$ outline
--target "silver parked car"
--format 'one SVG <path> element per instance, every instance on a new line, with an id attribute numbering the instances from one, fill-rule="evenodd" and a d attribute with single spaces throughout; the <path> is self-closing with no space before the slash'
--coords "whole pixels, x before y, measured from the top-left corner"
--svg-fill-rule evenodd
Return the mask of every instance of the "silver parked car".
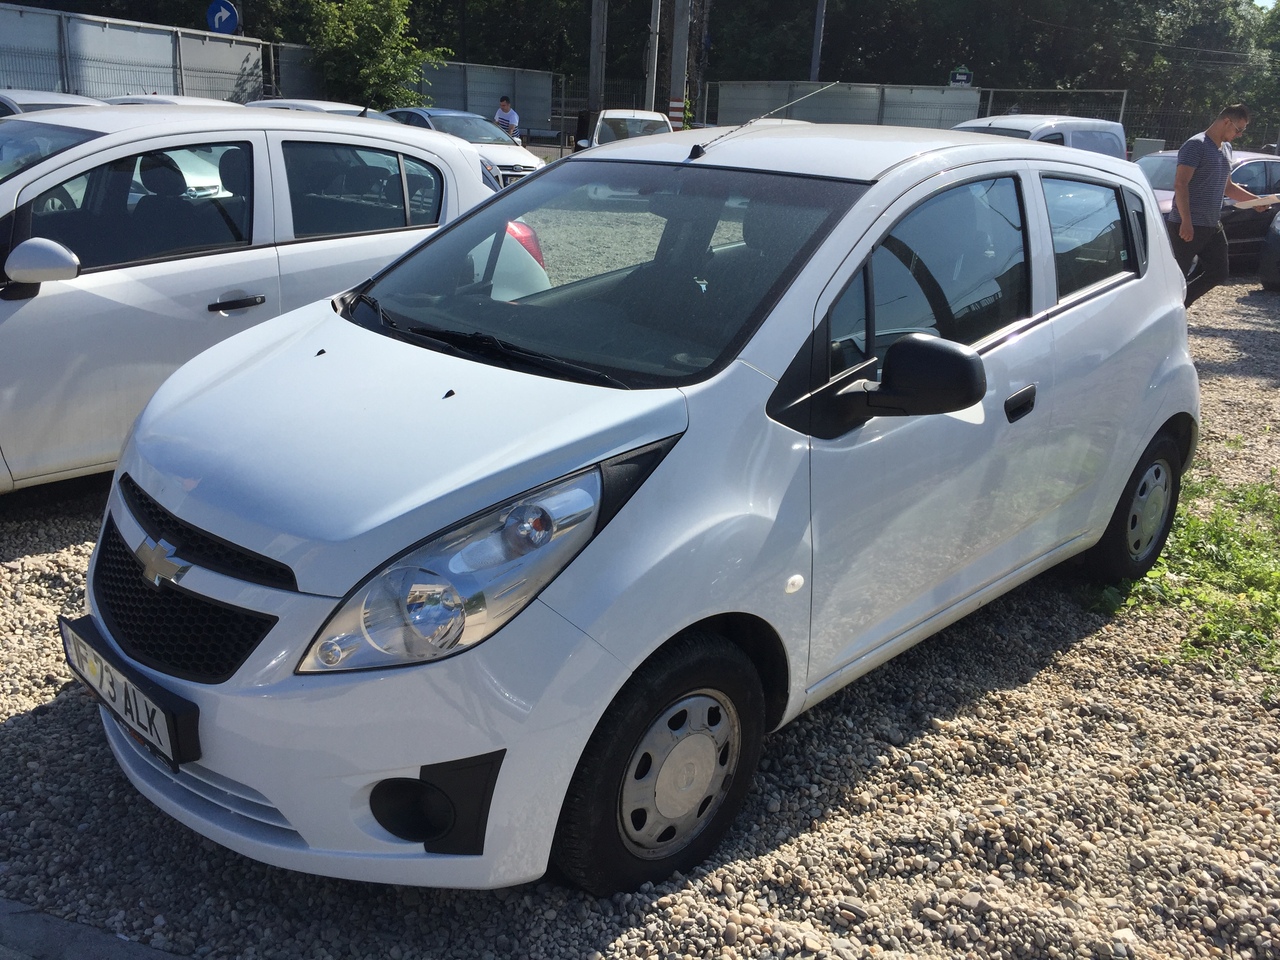
<path id="1" fill-rule="evenodd" d="M 365 279 L 435 229 L 489 195 L 474 148 L 453 137 L 315 112 L 131 105 L 50 111 L 0 120 L 0 478 L 0 491 L 111 469 L 130 424 L 159 384 L 180 364 L 226 336 Z"/>

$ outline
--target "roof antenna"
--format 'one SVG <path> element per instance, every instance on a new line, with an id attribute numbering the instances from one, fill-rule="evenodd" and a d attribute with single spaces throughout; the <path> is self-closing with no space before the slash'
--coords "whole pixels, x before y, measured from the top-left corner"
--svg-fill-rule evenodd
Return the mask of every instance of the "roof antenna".
<path id="1" fill-rule="evenodd" d="M 844 81 L 834 81 L 822 87 L 768 112 L 743 123 L 729 128 L 723 133 L 704 144 L 695 144 L 688 158 L 690 160 L 697 159 L 706 154 L 706 149 L 721 140 L 741 132 L 747 127 L 758 120 L 767 118 L 780 111 L 785 110 L 809 97 L 814 96 L 843 82 Z"/>

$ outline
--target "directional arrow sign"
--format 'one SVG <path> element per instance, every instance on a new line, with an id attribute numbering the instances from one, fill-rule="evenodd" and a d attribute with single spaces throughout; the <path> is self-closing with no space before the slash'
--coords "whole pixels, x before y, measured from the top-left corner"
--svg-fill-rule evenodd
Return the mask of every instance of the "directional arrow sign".
<path id="1" fill-rule="evenodd" d="M 235 6 L 228 0 L 213 0 L 207 11 L 207 23 L 211 31 L 226 34 L 234 34 L 239 26 L 239 15 Z"/>

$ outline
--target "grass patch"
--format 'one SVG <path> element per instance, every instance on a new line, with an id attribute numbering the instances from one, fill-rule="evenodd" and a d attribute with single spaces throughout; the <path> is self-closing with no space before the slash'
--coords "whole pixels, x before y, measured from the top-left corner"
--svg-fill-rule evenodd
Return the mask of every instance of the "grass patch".
<path id="1" fill-rule="evenodd" d="M 1148 576 L 1107 598 L 1114 607 L 1171 606 L 1183 610 L 1192 624 L 1184 644 L 1184 655 L 1234 669 L 1250 667 L 1280 674 L 1280 489 L 1268 482 L 1229 487 L 1216 478 L 1184 479 L 1182 503 L 1161 558 Z"/>

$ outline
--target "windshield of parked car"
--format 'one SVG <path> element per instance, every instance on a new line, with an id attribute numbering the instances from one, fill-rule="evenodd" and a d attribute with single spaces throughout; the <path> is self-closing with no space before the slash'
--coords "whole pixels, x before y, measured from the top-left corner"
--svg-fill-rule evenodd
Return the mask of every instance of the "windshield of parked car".
<path id="1" fill-rule="evenodd" d="M 453 115 L 432 115 L 431 121 L 435 129 L 461 138 L 469 142 L 479 144 L 514 144 L 514 140 L 493 122 L 481 117 L 473 117 Z"/>
<path id="2" fill-rule="evenodd" d="M 21 170 L 40 162 L 64 150 L 102 135 L 98 132 L 38 122 L 19 115 L 0 119 L 0 182 L 7 180 Z"/>
<path id="3" fill-rule="evenodd" d="M 554 375 L 635 388 L 678 385 L 701 379 L 730 362 L 814 249 L 868 186 L 856 182 L 707 167 L 613 161 L 565 160 L 499 194 L 498 199 L 436 235 L 347 301 L 347 315 L 357 323 L 429 348 Z"/>
<path id="4" fill-rule="evenodd" d="M 652 119 L 606 117 L 601 119 L 597 135 L 597 143 L 604 143 L 638 137 L 672 132 L 667 121 Z"/>
<path id="5" fill-rule="evenodd" d="M 1149 154 L 1138 159 L 1137 164 L 1141 171 L 1145 174 L 1153 189 L 1166 190 L 1170 191 L 1174 190 L 1177 162 L 1176 154 L 1161 155 Z"/>

